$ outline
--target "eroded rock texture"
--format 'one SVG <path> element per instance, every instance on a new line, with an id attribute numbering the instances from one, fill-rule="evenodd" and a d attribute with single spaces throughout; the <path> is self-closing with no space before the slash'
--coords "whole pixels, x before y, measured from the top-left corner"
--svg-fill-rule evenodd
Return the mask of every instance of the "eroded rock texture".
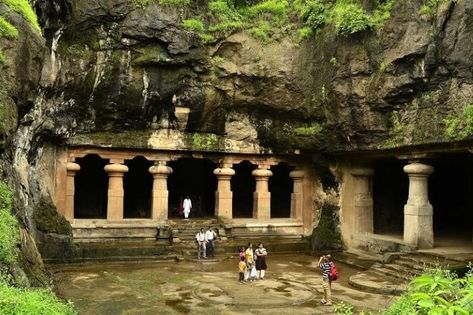
<path id="1" fill-rule="evenodd" d="M 223 135 L 232 139 L 258 142 L 276 152 L 291 152 L 295 149 L 324 153 L 445 141 L 445 117 L 458 113 L 473 100 L 473 11 L 473 3 L 469 1 L 446 2 L 432 15 L 418 15 L 422 0 L 396 2 L 391 18 L 382 29 L 347 38 L 335 35 L 329 27 L 299 45 L 289 38 L 266 46 L 241 31 L 207 45 L 202 44 L 198 36 L 182 28 L 183 11 L 177 8 L 160 6 L 154 2 L 144 9 L 136 7 L 131 0 L 36 0 L 35 6 L 43 28 L 44 40 L 18 15 L 12 13 L 12 22 L 21 30 L 18 40 L 2 40 L 6 61 L 2 66 L 4 116 L 5 152 L 4 172 L 10 175 L 19 194 L 17 207 L 23 223 L 44 244 L 52 234 L 63 245 L 71 231 L 61 227 L 61 220 L 51 220 L 60 226 L 50 229 L 51 223 L 38 228 L 33 212 L 51 203 L 52 184 L 46 180 L 52 168 L 47 163 L 56 145 L 66 142 L 73 134 L 126 132 L 166 126 L 175 127 L 175 106 L 190 107 L 191 113 L 185 130 Z M 0 10 L 7 9 L 0 3 Z"/>

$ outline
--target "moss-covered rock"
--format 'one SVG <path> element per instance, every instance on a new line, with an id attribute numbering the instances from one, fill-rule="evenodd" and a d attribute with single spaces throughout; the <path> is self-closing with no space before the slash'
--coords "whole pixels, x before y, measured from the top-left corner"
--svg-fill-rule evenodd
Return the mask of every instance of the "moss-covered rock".
<path id="1" fill-rule="evenodd" d="M 51 201 L 42 198 L 39 204 L 33 212 L 33 218 L 35 221 L 37 229 L 42 232 L 47 233 L 53 233 L 65 235 L 72 235 L 72 229 L 70 223 L 63 217 L 65 216 L 60 215 L 56 208 Z"/>
<path id="2" fill-rule="evenodd" d="M 317 226 L 313 231 L 310 241 L 312 250 L 329 249 L 342 249 L 343 245 L 341 238 L 341 234 L 339 228 L 338 210 L 337 207 L 326 202 L 322 207 L 321 214 L 319 222 Z"/>

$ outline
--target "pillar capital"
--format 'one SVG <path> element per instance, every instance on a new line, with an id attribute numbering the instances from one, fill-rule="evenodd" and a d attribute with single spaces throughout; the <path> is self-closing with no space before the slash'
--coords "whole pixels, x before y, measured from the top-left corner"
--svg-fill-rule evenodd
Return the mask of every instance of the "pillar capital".
<path id="1" fill-rule="evenodd" d="M 296 170 L 291 171 L 289 174 L 289 176 L 295 180 L 299 180 L 303 179 L 305 175 L 304 171 L 296 169 Z"/>
<path id="2" fill-rule="evenodd" d="M 423 175 L 427 176 L 433 173 L 434 172 L 434 168 L 432 166 L 425 164 L 417 162 L 412 163 L 408 164 L 403 168 L 403 171 L 409 175 Z"/>
<path id="3" fill-rule="evenodd" d="M 68 174 L 71 173 L 73 175 L 81 169 L 80 165 L 74 162 L 68 162 L 66 166 L 66 167 Z"/>
<path id="4" fill-rule="evenodd" d="M 164 161 L 161 161 L 156 165 L 151 166 L 148 170 L 153 176 L 157 176 L 161 175 L 166 176 L 171 175 L 173 171 L 171 167 L 167 166 L 166 165 Z"/>
<path id="5" fill-rule="evenodd" d="M 259 168 L 254 170 L 253 169 L 252 174 L 255 178 L 256 176 L 256 180 L 263 180 L 267 179 L 273 175 L 272 171 L 271 171 L 267 169 L 261 169 Z"/>
<path id="6" fill-rule="evenodd" d="M 356 167 L 351 170 L 351 174 L 354 176 L 364 176 L 369 177 L 374 175 L 374 171 L 372 168 L 364 167 Z"/>
<path id="7" fill-rule="evenodd" d="M 127 166 L 122 164 L 118 164 L 114 163 L 115 164 L 109 164 L 104 167 L 105 172 L 109 173 L 109 176 L 122 176 L 129 170 Z"/>
<path id="8" fill-rule="evenodd" d="M 235 175 L 235 171 L 231 168 L 227 167 L 224 167 L 220 168 L 216 168 L 212 173 L 218 177 L 225 177 L 229 176 L 230 177 L 234 175 Z"/>

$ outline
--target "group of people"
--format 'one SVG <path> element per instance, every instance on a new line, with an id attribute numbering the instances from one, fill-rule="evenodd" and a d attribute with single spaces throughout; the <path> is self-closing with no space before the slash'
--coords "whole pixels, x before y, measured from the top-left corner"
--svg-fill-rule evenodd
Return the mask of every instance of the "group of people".
<path id="1" fill-rule="evenodd" d="M 264 280 L 265 274 L 267 267 L 266 261 L 267 251 L 264 247 L 263 243 L 258 244 L 257 248 L 253 251 L 253 246 L 250 242 L 246 248 L 242 247 L 239 248 L 239 259 L 240 259 L 238 267 L 239 271 L 239 282 L 242 284 L 248 281 Z"/>
<path id="2" fill-rule="evenodd" d="M 196 240 L 198 247 L 198 259 L 202 259 L 201 258 L 205 259 L 208 257 L 214 257 L 215 255 L 215 239 L 216 241 L 218 235 L 217 234 L 214 229 L 210 226 L 209 226 L 207 231 L 205 233 L 201 227 L 200 231 L 196 234 Z"/>

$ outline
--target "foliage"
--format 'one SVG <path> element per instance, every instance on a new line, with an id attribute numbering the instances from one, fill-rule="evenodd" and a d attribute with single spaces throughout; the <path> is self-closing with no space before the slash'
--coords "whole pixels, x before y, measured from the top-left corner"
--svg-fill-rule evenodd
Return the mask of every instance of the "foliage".
<path id="1" fill-rule="evenodd" d="M 419 8 L 419 13 L 423 15 L 431 15 L 435 12 L 439 5 L 448 1 L 452 1 L 452 0 L 424 0 L 424 2 L 420 9 Z M 453 0 L 453 3 L 454 2 L 458 1 L 457 0 Z"/>
<path id="2" fill-rule="evenodd" d="M 412 314 L 425 315 L 435 314 L 442 315 L 458 315 L 463 314 L 467 315 L 473 313 L 473 269 L 470 262 L 470 269 L 463 278 L 458 278 L 456 274 L 448 270 L 437 268 L 427 270 L 421 275 L 413 279 L 409 285 L 407 291 L 397 300 L 384 311 L 378 313 L 381 315 L 408 315 Z M 334 311 L 338 314 L 342 315 L 354 314 L 353 310 L 345 305 L 338 306 L 334 305 Z"/>
<path id="3" fill-rule="evenodd" d="M 33 290 L 17 288 L 8 285 L 7 283 L 0 279 L 0 314 L 23 315 L 37 314 L 60 315 L 70 315 L 77 314 L 71 302 L 65 303 L 58 299 L 50 289 L 37 289 Z"/>
<path id="4" fill-rule="evenodd" d="M 307 127 L 299 127 L 294 129 L 294 133 L 297 135 L 302 136 L 314 136 L 319 134 L 322 130 L 323 129 L 321 125 L 315 123 Z"/>
<path id="5" fill-rule="evenodd" d="M 12 10 L 20 14 L 25 20 L 29 22 L 38 33 L 41 33 L 41 31 L 36 14 L 35 13 L 28 0 L 0 0 L 4 3 Z"/>
<path id="6" fill-rule="evenodd" d="M 333 305 L 333 311 L 338 315 L 349 315 L 353 314 L 354 310 L 354 307 L 348 303 L 340 302 Z"/>
<path id="7" fill-rule="evenodd" d="M 445 127 L 446 127 L 445 132 L 446 136 L 450 139 L 462 139 L 470 137 L 473 135 L 473 103 L 465 106 L 463 110 L 459 115 L 455 116 L 449 116 L 444 119 Z"/>
<path id="8" fill-rule="evenodd" d="M 389 134 L 389 138 L 385 141 L 384 146 L 390 148 L 395 147 L 403 143 L 405 131 L 405 125 L 402 124 L 401 119 L 400 113 L 396 111 L 394 111 L 391 115 L 391 122 L 392 126 L 390 131 Z"/>
<path id="9" fill-rule="evenodd" d="M 338 1 L 335 5 L 332 13 L 332 17 L 334 25 L 335 25 L 336 33 L 340 35 L 347 36 L 372 28 L 373 24 L 370 17 L 364 9 L 357 3 L 347 3 L 343 1 Z"/>
<path id="10" fill-rule="evenodd" d="M 203 33 L 205 29 L 204 30 L 204 25 L 202 21 L 198 19 L 188 19 L 183 21 L 183 25 L 185 29 L 199 33 Z"/>
<path id="11" fill-rule="evenodd" d="M 326 15 L 327 5 L 323 1 L 319 0 L 309 0 L 302 4 L 301 0 L 295 0 L 295 7 L 302 19 L 306 22 L 303 23 L 314 30 L 318 29 L 326 23 Z"/>
<path id="12" fill-rule="evenodd" d="M 192 1 L 193 0 L 133 0 L 134 5 L 139 8 L 144 8 L 150 4 L 152 2 L 157 2 L 163 5 L 178 6 L 183 6 L 190 5 Z"/>
<path id="13" fill-rule="evenodd" d="M 16 256 L 16 246 L 18 242 L 18 234 L 17 221 L 12 213 L 13 205 L 13 193 L 10 189 L 5 183 L 0 181 L 0 263 L 11 263 L 15 260 Z"/>
<path id="14" fill-rule="evenodd" d="M 17 37 L 18 35 L 18 30 L 10 23 L 1 16 L 0 17 L 0 38 L 4 37 L 7 38 L 13 39 Z"/>

